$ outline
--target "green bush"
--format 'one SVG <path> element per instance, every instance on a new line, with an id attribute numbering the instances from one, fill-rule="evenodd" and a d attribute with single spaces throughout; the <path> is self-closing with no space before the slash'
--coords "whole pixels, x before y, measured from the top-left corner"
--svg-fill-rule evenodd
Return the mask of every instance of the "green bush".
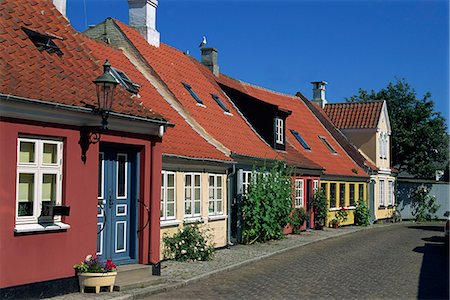
<path id="1" fill-rule="evenodd" d="M 325 227 L 325 222 L 327 217 L 328 209 L 328 205 L 326 196 L 322 189 L 320 189 L 314 193 L 313 201 L 314 217 L 314 221 L 316 229 L 322 229 L 324 225 Z"/>
<path id="2" fill-rule="evenodd" d="M 294 234 L 298 234 L 301 233 L 300 227 L 301 227 L 308 218 L 309 216 L 306 212 L 304 208 L 296 208 L 292 213 L 290 223 L 292 227 L 292 231 Z"/>
<path id="3" fill-rule="evenodd" d="M 436 198 L 429 195 L 429 191 L 425 186 L 420 186 L 412 193 L 412 214 L 417 222 L 431 221 L 433 217 L 437 218 L 435 214 L 440 206 L 436 202 Z"/>
<path id="4" fill-rule="evenodd" d="M 370 223 L 370 212 L 364 200 L 360 199 L 359 199 L 356 206 L 354 213 L 354 219 L 355 225 L 362 226 L 368 226 Z"/>
<path id="5" fill-rule="evenodd" d="M 163 239 L 165 246 L 165 253 L 168 257 L 177 261 L 196 261 L 194 260 L 205 261 L 211 259 L 214 251 L 214 245 L 208 243 L 207 241 L 208 237 L 207 232 L 199 229 L 198 225 L 194 224 L 189 224 L 178 230 L 179 231 L 172 236 L 164 234 Z"/>
<path id="6" fill-rule="evenodd" d="M 292 185 L 290 177 L 290 171 L 284 163 L 278 162 L 273 167 L 270 172 L 266 172 L 265 168 L 258 170 L 253 170 L 248 192 L 243 198 L 242 204 L 243 224 L 242 237 L 244 243 L 249 244 L 256 242 L 263 242 L 274 239 L 279 239 L 283 237 L 283 229 L 290 221 L 290 215 L 292 208 L 292 200 L 291 196 L 292 190 Z"/>

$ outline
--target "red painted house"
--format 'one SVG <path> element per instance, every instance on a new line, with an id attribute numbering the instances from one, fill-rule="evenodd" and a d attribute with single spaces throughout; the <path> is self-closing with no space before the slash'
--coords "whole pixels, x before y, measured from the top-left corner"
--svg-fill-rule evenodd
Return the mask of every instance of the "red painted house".
<path id="1" fill-rule="evenodd" d="M 75 290 L 77 286 L 73 266 L 89 254 L 97 254 L 104 259 L 111 258 L 119 264 L 139 263 L 152 264 L 157 274 L 160 258 L 160 239 L 159 234 L 162 136 L 169 123 L 159 114 L 140 102 L 146 99 L 156 100 L 161 97 L 150 84 L 144 82 L 138 86 L 126 75 L 134 76 L 132 65 L 121 52 L 91 40 L 75 31 L 49 0 L 20 2 L 8 0 L 0 2 L 0 42 L 1 46 L 0 65 L 1 74 L 0 89 L 0 153 L 5 157 L 0 164 L 0 298 L 25 298 L 31 295 L 42 297 Z M 113 103 L 106 128 L 100 126 L 102 120 L 95 109 L 97 105 L 96 89 L 93 80 L 103 73 L 102 65 L 108 58 L 112 66 L 111 73 L 119 84 L 115 90 Z"/>

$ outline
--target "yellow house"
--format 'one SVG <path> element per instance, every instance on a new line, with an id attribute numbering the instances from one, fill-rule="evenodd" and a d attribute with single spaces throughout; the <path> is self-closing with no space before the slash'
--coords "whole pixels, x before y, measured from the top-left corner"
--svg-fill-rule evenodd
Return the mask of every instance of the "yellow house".
<path id="1" fill-rule="evenodd" d="M 160 222 L 161 232 L 161 257 L 164 258 L 164 251 L 165 247 L 162 239 L 165 234 L 171 236 L 186 224 L 198 224 L 202 230 L 206 230 L 209 237 L 208 241 L 213 243 L 215 247 L 224 247 L 227 243 L 227 177 L 225 169 L 218 169 L 209 171 L 182 171 L 174 169 L 165 168 L 163 163 L 163 168 L 161 182 L 161 218 Z"/>
<path id="2" fill-rule="evenodd" d="M 366 159 L 368 165 L 372 165 L 370 175 L 370 182 L 368 188 L 369 207 L 372 214 L 373 220 L 379 222 L 391 218 L 395 208 L 395 177 L 392 171 L 390 160 L 391 153 L 390 142 L 391 130 L 386 101 L 371 101 L 373 102 L 351 103 L 340 103 L 326 104 L 324 109 L 327 114 L 336 127 L 349 139 Z"/>

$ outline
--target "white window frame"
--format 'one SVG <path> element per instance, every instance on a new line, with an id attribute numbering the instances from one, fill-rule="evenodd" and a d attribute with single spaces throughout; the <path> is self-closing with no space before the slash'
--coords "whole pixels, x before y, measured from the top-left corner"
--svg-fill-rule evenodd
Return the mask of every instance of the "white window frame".
<path id="1" fill-rule="evenodd" d="M 213 215 L 223 215 L 224 211 L 224 180 L 222 175 L 220 174 L 209 174 L 208 182 L 209 188 L 208 186 L 209 190 L 208 198 L 209 196 L 208 209 L 208 213 L 210 216 Z M 213 208 L 214 206 L 213 212 L 209 212 L 209 207 L 211 202 L 213 202 Z M 218 201 L 222 201 L 222 206 L 221 210 L 218 209 Z M 218 184 L 219 180 L 221 183 L 221 193 L 219 193 L 219 189 Z M 211 186 L 211 178 L 213 178 L 213 186 Z M 213 198 L 211 198 L 211 190 L 213 193 Z"/>
<path id="2" fill-rule="evenodd" d="M 176 202 L 177 204 L 176 197 L 176 174 L 175 172 L 165 171 L 163 169 L 162 174 L 161 191 L 162 217 L 160 217 L 160 220 L 175 220 L 176 218 Z M 169 216 L 167 213 L 168 200 L 167 193 L 168 195 L 168 190 L 173 188 L 168 186 L 168 176 L 173 174 L 174 178 L 174 183 L 173 187 L 174 193 L 174 212 L 173 216 Z"/>
<path id="3" fill-rule="evenodd" d="M 43 202 L 42 199 L 42 185 L 43 175 L 46 174 L 56 175 L 55 205 L 62 205 L 62 184 L 63 164 L 62 160 L 63 146 L 63 142 L 59 140 L 46 139 L 42 138 L 26 138 L 24 137 L 17 140 L 17 154 L 16 187 L 16 207 L 15 211 L 16 221 L 16 225 L 33 224 L 37 224 L 42 211 Z M 19 206 L 19 178 L 21 173 L 28 174 L 34 174 L 33 207 L 33 214 L 30 216 L 18 216 Z M 27 142 L 34 143 L 34 155 L 35 161 L 32 163 L 26 163 L 20 162 L 20 142 Z M 43 156 L 44 144 L 53 144 L 57 146 L 57 155 L 55 164 L 45 164 L 43 161 Z M 61 216 L 55 216 L 54 218 L 48 217 L 41 217 L 40 223 L 53 223 L 61 220 Z M 30 226 L 30 231 L 39 230 L 37 227 L 32 230 Z M 25 231 L 29 231 L 27 228 L 21 228 Z"/>
<path id="4" fill-rule="evenodd" d="M 284 122 L 282 118 L 275 117 L 275 129 L 276 143 L 279 144 L 284 144 Z"/>
<path id="5" fill-rule="evenodd" d="M 318 191 L 319 187 L 319 180 L 313 180 L 313 192 L 316 193 Z"/>
<path id="6" fill-rule="evenodd" d="M 388 182 L 388 206 L 393 206 L 394 204 L 394 181 L 390 180 Z"/>
<path id="7" fill-rule="evenodd" d="M 191 218 L 200 217 L 202 213 L 202 178 L 201 173 L 185 173 L 184 176 L 184 217 L 187 218 Z M 191 197 L 190 202 L 191 200 L 191 213 L 189 214 L 186 213 L 186 207 L 185 203 L 187 202 L 186 197 L 186 179 L 189 175 L 191 178 L 191 184 L 192 184 L 190 188 Z M 196 200 L 195 197 L 195 188 L 199 188 L 200 190 L 200 199 Z M 195 202 L 199 202 L 200 204 L 199 213 L 195 213 Z M 195 176 L 199 176 L 200 178 L 199 186 L 195 186 Z"/>
<path id="8" fill-rule="evenodd" d="M 246 195 L 248 193 L 251 179 L 252 175 L 252 172 L 250 171 L 243 171 L 242 174 L 242 186 L 243 192 L 242 190 L 243 195 Z"/>
<path id="9" fill-rule="evenodd" d="M 304 207 L 303 202 L 304 204 L 304 180 L 302 179 L 295 179 L 295 206 L 296 208 L 300 208 Z"/>
<path id="10" fill-rule="evenodd" d="M 380 179 L 379 182 L 379 206 L 385 206 L 385 181 L 384 179 Z"/>

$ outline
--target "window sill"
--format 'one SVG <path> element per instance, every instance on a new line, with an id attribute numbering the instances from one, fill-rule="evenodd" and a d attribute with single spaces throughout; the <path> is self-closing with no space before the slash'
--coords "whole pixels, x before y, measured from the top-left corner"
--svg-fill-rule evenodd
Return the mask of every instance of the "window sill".
<path id="1" fill-rule="evenodd" d="M 173 219 L 175 220 L 161 220 L 160 223 L 160 227 L 166 227 L 177 226 L 181 224 L 182 222 L 179 220 Z"/>
<path id="2" fill-rule="evenodd" d="M 383 205 L 382 205 L 378 207 L 379 210 L 383 210 L 387 208 Z"/>
<path id="3" fill-rule="evenodd" d="M 60 222 L 53 222 L 55 223 L 41 224 L 22 224 L 16 225 L 14 231 L 16 234 L 33 233 L 51 232 L 54 231 L 64 231 L 70 228 L 70 226 L 71 225 Z"/>
<path id="4" fill-rule="evenodd" d="M 202 217 L 200 216 L 196 217 L 188 217 L 184 219 L 184 223 L 186 224 L 199 223 L 203 223 L 204 221 Z"/>
<path id="5" fill-rule="evenodd" d="M 223 220 L 227 219 L 227 216 L 222 214 L 223 215 L 209 215 L 208 217 L 208 221 L 214 221 Z"/>
<path id="6" fill-rule="evenodd" d="M 336 208 L 330 208 L 329 211 L 338 211 L 342 209 L 342 207 L 334 207 Z M 353 206 L 349 206 L 347 207 L 343 207 L 344 208 L 347 210 L 353 210 L 357 207 Z"/>

